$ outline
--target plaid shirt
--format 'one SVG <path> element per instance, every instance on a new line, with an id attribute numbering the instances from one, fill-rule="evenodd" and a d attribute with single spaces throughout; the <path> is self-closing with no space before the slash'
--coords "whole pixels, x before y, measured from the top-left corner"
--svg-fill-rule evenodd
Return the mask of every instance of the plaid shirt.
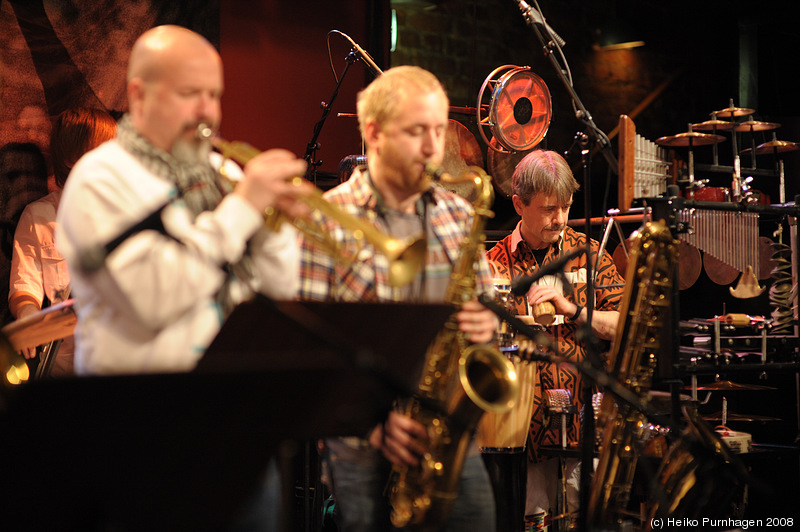
<path id="1" fill-rule="evenodd" d="M 543 417 L 546 406 L 543 401 L 543 390 L 566 389 L 571 392 L 573 400 L 580 412 L 583 407 L 582 392 L 584 383 L 583 376 L 575 368 L 539 362 L 534 387 L 534 408 L 530 426 L 530 439 L 532 443 L 529 450 L 532 460 L 539 461 L 539 446 L 560 446 L 560 431 L 543 426 Z M 537 264 L 532 250 L 520 236 L 519 224 L 516 229 L 487 252 L 488 258 L 496 269 L 498 275 L 514 279 L 523 274 L 535 272 Z M 595 274 L 595 310 L 619 310 L 624 288 L 620 285 L 624 283 L 608 253 L 604 253 Z M 580 361 L 586 357 L 586 349 L 576 338 L 578 324 L 562 321 L 557 325 L 549 327 L 545 330 L 552 338 L 556 347 L 555 353 L 569 360 Z M 565 297 L 584 306 L 587 302 L 586 285 L 586 273 L 587 259 L 584 253 L 567 263 L 564 269 L 565 275 L 572 286 L 572 296 L 567 290 Z M 551 246 L 542 262 L 547 264 L 557 259 L 559 255 L 585 246 L 586 236 L 567 226 L 556 244 Z M 568 441 L 573 443 L 579 441 L 580 417 L 576 414 L 568 431 Z M 524 295 L 513 300 L 516 314 L 526 314 Z M 591 239 L 592 265 L 596 260 L 599 244 Z"/>
<path id="2" fill-rule="evenodd" d="M 336 221 L 314 210 L 312 214 L 314 221 L 351 260 L 335 259 L 330 252 L 313 239 L 301 236 L 301 282 L 299 298 L 309 300 L 325 300 L 349 302 L 399 302 L 407 299 L 407 290 L 389 285 L 389 263 L 385 256 L 377 252 L 372 245 L 366 242 L 362 245 L 353 237 L 353 231 L 345 228 Z M 438 187 L 433 187 L 427 214 L 427 239 L 438 239 L 451 265 L 457 262 L 461 243 L 469 231 L 474 212 L 471 205 L 461 197 Z M 372 226 L 379 227 L 378 198 L 369 182 L 367 173 L 357 170 L 349 180 L 324 194 L 325 199 L 347 213 L 368 222 Z M 481 256 L 476 283 L 476 293 L 493 292 L 491 276 L 485 257 Z"/>

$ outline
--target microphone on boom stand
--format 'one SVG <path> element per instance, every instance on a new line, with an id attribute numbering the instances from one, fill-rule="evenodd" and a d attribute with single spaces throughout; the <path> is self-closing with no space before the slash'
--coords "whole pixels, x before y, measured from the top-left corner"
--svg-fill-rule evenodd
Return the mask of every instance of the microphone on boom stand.
<path id="1" fill-rule="evenodd" d="M 360 46 L 348 35 L 337 30 L 334 30 L 348 40 L 353 48 L 354 52 L 361 58 L 370 70 L 376 77 L 382 75 L 383 71 L 378 67 L 369 53 Z"/>

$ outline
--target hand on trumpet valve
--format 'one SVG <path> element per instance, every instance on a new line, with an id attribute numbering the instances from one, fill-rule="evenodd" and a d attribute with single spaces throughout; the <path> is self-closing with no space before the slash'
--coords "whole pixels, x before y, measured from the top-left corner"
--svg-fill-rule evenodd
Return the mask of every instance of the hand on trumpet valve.
<path id="1" fill-rule="evenodd" d="M 307 163 L 290 152 L 282 149 L 271 149 L 256 155 L 244 165 L 244 177 L 236 186 L 234 193 L 241 196 L 260 212 L 272 208 L 282 212 L 291 218 L 304 217 L 309 213 L 310 207 L 297 199 L 311 194 L 315 189 L 313 184 L 304 179 L 294 177 L 305 174 Z"/>

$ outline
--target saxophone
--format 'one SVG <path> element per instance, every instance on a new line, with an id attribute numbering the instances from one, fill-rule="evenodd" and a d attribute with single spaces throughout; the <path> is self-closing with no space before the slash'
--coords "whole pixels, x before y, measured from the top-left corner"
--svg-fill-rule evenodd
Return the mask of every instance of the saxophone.
<path id="1" fill-rule="evenodd" d="M 670 306 L 674 271 L 677 260 L 677 245 L 664 222 L 646 222 L 634 237 L 626 275 L 627 282 L 623 298 L 619 324 L 609 358 L 610 374 L 617 376 L 618 381 L 644 402 L 647 398 L 656 365 L 664 312 Z M 612 525 L 621 519 L 620 513 L 626 509 L 638 457 L 636 446 L 637 440 L 641 440 L 646 423 L 644 415 L 627 404 L 618 404 L 610 393 L 604 395 L 598 419 L 598 427 L 603 427 L 603 435 L 598 466 L 595 471 L 588 502 L 587 523 L 598 526 Z"/>
<path id="2" fill-rule="evenodd" d="M 458 485 L 467 450 L 478 422 L 485 411 L 501 413 L 511 409 L 521 392 L 514 365 L 496 349 L 487 345 L 470 344 L 460 331 L 454 313 L 427 350 L 424 367 L 415 397 L 409 399 L 400 407 L 401 411 L 426 426 L 429 438 L 429 449 L 416 468 L 394 466 L 388 487 L 392 524 L 397 528 L 407 527 L 419 530 L 439 530 L 446 520 L 458 493 Z M 441 180 L 446 183 L 469 181 L 476 188 L 477 196 L 473 203 L 475 213 L 470 231 L 461 243 L 459 258 L 451 275 L 445 300 L 457 306 L 476 297 L 476 266 L 484 249 L 483 234 L 486 218 L 494 215 L 490 209 L 493 198 L 491 179 L 481 168 L 472 167 L 455 180 L 447 174 L 441 175 Z M 427 169 L 428 173 L 436 176 L 435 170 Z"/>

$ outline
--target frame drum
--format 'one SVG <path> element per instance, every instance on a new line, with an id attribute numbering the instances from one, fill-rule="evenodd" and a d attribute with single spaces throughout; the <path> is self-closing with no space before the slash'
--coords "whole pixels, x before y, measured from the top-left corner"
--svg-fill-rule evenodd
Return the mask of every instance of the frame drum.
<path id="1" fill-rule="evenodd" d="M 488 412 L 483 415 L 477 427 L 476 439 L 478 446 L 482 452 L 521 452 L 525 448 L 528 435 L 533 408 L 533 401 L 536 367 L 535 362 L 525 361 L 514 355 L 511 359 L 519 376 L 521 388 L 520 398 L 515 406 L 507 412 L 498 414 Z"/>
<path id="2" fill-rule="evenodd" d="M 549 127 L 552 114 L 552 104 L 549 91 L 544 81 L 527 67 L 504 65 L 491 72 L 484 82 L 478 95 L 477 106 L 477 124 L 481 135 L 485 143 L 495 150 L 512 152 L 529 150 L 539 143 L 545 136 Z M 489 85 L 493 85 L 488 110 L 488 116 L 482 117 L 484 93 Z M 483 128 L 489 127 L 493 136 L 501 146 L 491 146 Z M 506 71 L 497 79 L 493 78 L 502 71 Z"/>

